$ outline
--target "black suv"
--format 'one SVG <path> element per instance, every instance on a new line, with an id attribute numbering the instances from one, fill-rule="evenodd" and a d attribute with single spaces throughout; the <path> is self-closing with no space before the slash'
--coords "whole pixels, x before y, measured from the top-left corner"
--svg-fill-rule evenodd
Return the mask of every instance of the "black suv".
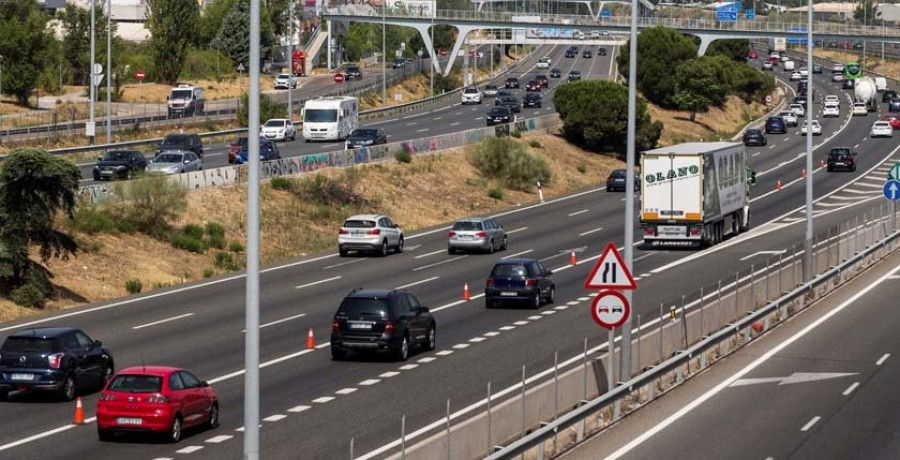
<path id="1" fill-rule="evenodd" d="M 747 129 L 743 135 L 743 142 L 745 146 L 755 145 L 762 146 L 767 145 L 767 139 L 764 132 L 759 129 Z"/>
<path id="2" fill-rule="evenodd" d="M 885 90 L 882 94 L 882 102 L 885 103 L 890 102 L 891 99 L 898 97 L 898 95 L 896 91 L 890 90 Z"/>
<path id="3" fill-rule="evenodd" d="M 527 93 L 524 97 L 523 102 L 523 106 L 527 108 L 541 108 L 542 104 L 541 95 L 538 93 Z"/>
<path id="4" fill-rule="evenodd" d="M 515 96 L 498 96 L 495 100 L 495 106 L 504 106 L 510 108 L 514 113 L 518 113 L 522 110 L 518 100 Z"/>
<path id="5" fill-rule="evenodd" d="M 831 149 L 827 158 L 826 170 L 829 172 L 839 169 L 850 171 L 856 171 L 855 157 L 857 156 L 857 152 L 847 147 L 838 147 Z"/>
<path id="6" fill-rule="evenodd" d="M 348 66 L 344 74 L 347 81 L 352 80 L 362 80 L 362 74 L 361 70 L 359 66 Z"/>
<path id="7" fill-rule="evenodd" d="M 417 298 L 407 291 L 398 290 L 356 289 L 345 296 L 333 319 L 330 344 L 332 360 L 342 360 L 346 358 L 349 351 L 390 352 L 396 360 L 404 361 L 408 358 L 410 345 L 419 344 L 426 350 L 433 350 L 436 345 L 436 323 L 428 308 L 420 304 Z"/>
<path id="8" fill-rule="evenodd" d="M 551 78 L 560 78 L 562 73 L 560 69 L 558 68 L 553 68 L 550 72 L 550 74 L 549 74 Z"/>
<path id="9" fill-rule="evenodd" d="M 606 56 L 607 54 L 607 49 L 602 47 L 598 49 L 598 56 Z"/>
<path id="10" fill-rule="evenodd" d="M 504 303 L 523 303 L 535 309 L 546 303 L 551 304 L 555 302 L 555 285 L 552 279 L 552 272 L 544 267 L 538 260 L 522 258 L 500 259 L 493 268 L 485 286 L 485 306 L 489 309 Z"/>
<path id="11" fill-rule="evenodd" d="M 584 50 L 582 54 L 582 57 L 585 58 L 592 58 L 592 52 L 589 50 Z"/>
<path id="12" fill-rule="evenodd" d="M 159 145 L 156 151 L 157 155 L 164 152 L 178 150 L 185 150 L 193 152 L 202 159 L 203 157 L 203 145 L 200 136 L 196 134 L 168 134 Z"/>
<path id="13" fill-rule="evenodd" d="M 506 79 L 505 86 L 507 88 L 513 88 L 517 89 L 520 87 L 520 83 L 518 79 L 514 77 L 510 77 Z"/>
<path id="14" fill-rule="evenodd" d="M 17 390 L 51 392 L 55 393 L 65 400 L 70 401 L 75 398 L 77 390 L 88 388 L 101 390 L 114 374 L 114 362 L 110 351 L 78 329 L 62 327 L 46 327 L 21 330 L 6 338 L 0 349 L 0 400 L 5 400 L 9 392 Z"/>
<path id="15" fill-rule="evenodd" d="M 129 150 L 121 151 L 109 151 L 99 158 L 93 169 L 93 178 L 97 181 L 103 180 L 122 179 L 129 179 L 134 175 L 143 172 L 147 165 L 147 160 L 141 152 Z"/>
<path id="16" fill-rule="evenodd" d="M 496 106 L 491 108 L 485 117 L 487 126 L 491 126 L 499 124 L 505 124 L 513 121 L 513 115 L 511 109 L 505 106 Z"/>

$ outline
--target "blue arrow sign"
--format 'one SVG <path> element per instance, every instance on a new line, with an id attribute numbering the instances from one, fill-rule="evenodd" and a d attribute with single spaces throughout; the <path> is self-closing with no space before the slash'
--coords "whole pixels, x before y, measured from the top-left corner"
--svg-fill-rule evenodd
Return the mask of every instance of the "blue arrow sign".
<path id="1" fill-rule="evenodd" d="M 611 17 L 612 15 L 612 14 L 611 10 L 602 10 L 601 13 L 601 17 Z"/>
<path id="2" fill-rule="evenodd" d="M 745 10 L 745 19 L 749 20 L 753 20 L 755 17 L 755 10 L 753 9 L 749 9 Z"/>
<path id="3" fill-rule="evenodd" d="M 896 180 L 887 180 L 884 185 L 883 190 L 884 197 L 892 201 L 896 201 L 900 200 L 900 181 Z"/>

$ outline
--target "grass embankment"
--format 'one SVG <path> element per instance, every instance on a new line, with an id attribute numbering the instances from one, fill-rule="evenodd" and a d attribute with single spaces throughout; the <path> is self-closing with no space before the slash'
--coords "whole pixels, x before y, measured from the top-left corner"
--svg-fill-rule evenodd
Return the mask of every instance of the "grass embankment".
<path id="1" fill-rule="evenodd" d="M 746 104 L 735 96 L 729 96 L 723 108 L 712 107 L 707 113 L 697 113 L 694 123 L 690 121 L 687 112 L 666 110 L 652 104 L 648 104 L 651 115 L 654 120 L 661 120 L 665 124 L 659 143 L 661 147 L 691 141 L 709 141 L 728 140 L 749 122 L 764 115 L 770 110 L 763 104 L 756 102 Z M 780 102 L 780 90 L 779 97 L 773 104 Z"/>
<path id="2" fill-rule="evenodd" d="M 884 75 L 893 76 L 900 74 L 900 61 L 888 58 L 883 61 L 880 57 L 880 47 L 875 46 L 869 50 L 864 66 L 865 70 Z M 814 55 L 839 62 L 845 64 L 853 61 L 862 62 L 861 51 L 843 50 L 818 50 L 814 49 Z"/>

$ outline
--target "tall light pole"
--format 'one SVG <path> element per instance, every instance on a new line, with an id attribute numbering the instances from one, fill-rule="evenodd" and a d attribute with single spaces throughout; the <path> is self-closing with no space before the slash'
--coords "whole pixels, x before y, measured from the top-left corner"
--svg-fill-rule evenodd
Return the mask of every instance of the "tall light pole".
<path id="1" fill-rule="evenodd" d="M 387 64 L 386 43 L 386 19 L 385 17 L 386 13 L 385 9 L 386 7 L 386 3 L 382 5 L 382 49 L 383 53 L 382 80 L 382 99 L 383 107 L 387 107 L 386 84 L 386 68 Z"/>
<path id="2" fill-rule="evenodd" d="M 2 65 L 3 57 L 4 56 L 0 55 L 0 105 L 2 105 Z M 2 110 L 0 110 L 0 141 L 2 141 Z"/>
<path id="3" fill-rule="evenodd" d="M 106 71 L 107 75 L 106 79 L 107 83 L 106 87 L 107 91 L 106 98 L 106 144 L 112 144 L 111 133 L 111 81 L 112 77 L 111 58 L 112 49 L 111 46 L 111 0 L 107 0 L 107 65 Z"/>
<path id="4" fill-rule="evenodd" d="M 294 0 L 288 0 L 288 16 L 289 28 L 288 53 L 287 53 L 290 71 L 290 77 L 288 83 L 288 91 L 287 114 L 288 120 L 292 120 L 292 103 L 293 83 L 295 78 L 293 70 L 293 6 Z M 329 42 L 327 46 L 332 46 Z"/>
<path id="5" fill-rule="evenodd" d="M 436 14 L 436 10 L 432 15 L 432 23 L 430 28 L 431 50 L 432 48 L 430 59 L 431 68 L 430 77 L 430 92 L 432 98 L 434 95 L 434 68 L 436 63 L 440 63 L 435 52 L 434 41 L 434 17 Z"/>
<path id="6" fill-rule="evenodd" d="M 95 133 L 95 116 L 94 103 L 96 98 L 94 81 L 95 75 L 95 20 L 96 0 L 91 0 L 90 5 L 90 15 L 91 19 L 90 34 L 90 50 L 89 93 L 90 97 L 89 108 L 89 125 L 87 133 L 89 138 L 89 143 L 93 146 Z"/>
<path id="7" fill-rule="evenodd" d="M 259 460 L 259 454 L 259 321 L 259 253 L 260 233 L 259 150 L 260 144 L 259 140 L 260 58 L 260 0 L 250 0 L 250 48 L 249 65 L 250 83 L 248 102 L 248 130 L 249 164 L 247 192 L 247 226 L 245 332 L 244 421 L 243 460 Z"/>
<path id="8" fill-rule="evenodd" d="M 638 35 L 637 30 L 638 0 L 631 0 L 631 9 L 630 40 L 629 48 L 628 107 L 626 169 L 626 198 L 624 222 L 625 235 L 624 240 L 625 263 L 630 271 L 633 267 L 634 209 L 634 166 L 636 155 L 635 149 L 636 133 L 636 73 L 637 39 Z M 631 376 L 631 338 L 632 326 L 631 315 L 628 316 L 622 327 L 621 358 L 619 380 L 624 381 L 629 380 Z M 632 304 L 633 295 L 631 290 L 626 290 L 625 295 L 627 303 Z M 608 350 L 610 354 L 614 350 Z"/>
<path id="9" fill-rule="evenodd" d="M 804 245 L 804 282 L 809 282 L 813 276 L 813 269 L 812 265 L 813 255 L 813 175 L 812 131 L 813 105 L 813 50 L 814 45 L 812 28 L 813 24 L 813 0 L 808 0 L 807 35 L 807 99 L 806 122 L 807 126 L 806 147 L 806 202 L 805 206 L 806 216 L 806 231 Z"/>

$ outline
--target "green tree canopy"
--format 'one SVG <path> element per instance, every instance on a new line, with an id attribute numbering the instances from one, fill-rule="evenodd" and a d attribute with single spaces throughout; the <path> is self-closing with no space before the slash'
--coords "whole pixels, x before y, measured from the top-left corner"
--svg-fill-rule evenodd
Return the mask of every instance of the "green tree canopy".
<path id="1" fill-rule="evenodd" d="M 148 16 L 147 27 L 151 34 L 150 45 L 154 68 L 161 83 L 175 84 L 182 70 L 189 45 L 194 43 L 198 25 L 200 21 L 199 6 L 196 0 L 147 0 L 148 8 Z"/>
<path id="2" fill-rule="evenodd" d="M 21 105 L 27 105 L 29 97 L 44 69 L 48 51 L 55 48 L 51 46 L 54 39 L 52 33 L 46 25 L 50 17 L 39 9 L 35 0 L 17 0 L 6 2 L 0 1 L 0 53 L 3 57 L 3 93 L 14 95 Z"/>
<path id="3" fill-rule="evenodd" d="M 638 35 L 637 80 L 637 87 L 648 100 L 659 105 L 669 107 L 675 106 L 672 100 L 677 84 L 674 70 L 683 62 L 693 59 L 697 56 L 697 47 L 691 38 L 683 35 L 672 29 L 661 27 L 656 27 L 644 30 Z M 628 78 L 629 58 L 629 45 L 621 47 L 621 53 L 617 59 L 618 69 L 624 78 Z"/>
<path id="4" fill-rule="evenodd" d="M 711 43 L 707 49 L 706 56 L 722 55 L 737 62 L 745 63 L 750 51 L 750 45 L 749 40 L 743 39 L 729 39 L 725 40 L 716 40 Z"/>
<path id="5" fill-rule="evenodd" d="M 249 56 L 250 4 L 249 0 L 237 0 L 229 13 L 225 16 L 218 34 L 211 46 L 223 52 L 231 58 L 235 65 L 242 64 L 249 69 Z M 261 8 L 260 33 L 260 43 L 264 55 L 271 47 L 273 43 L 272 25 L 264 4 Z"/>
<path id="6" fill-rule="evenodd" d="M 689 112 L 691 121 L 695 120 L 696 113 L 707 112 L 711 106 L 719 106 L 723 104 L 728 90 L 727 81 L 723 81 L 718 63 L 708 58 L 701 58 L 684 62 L 678 66 L 675 73 L 678 84 L 673 99 L 678 108 Z"/>
<path id="7" fill-rule="evenodd" d="M 209 47 L 218 36 L 225 18 L 232 10 L 237 0 L 213 0 L 204 7 L 200 21 L 196 37 L 198 46 L 203 47 Z"/>
<path id="8" fill-rule="evenodd" d="M 87 85 L 90 77 L 90 10 L 69 3 L 64 10 L 57 15 L 63 27 L 62 54 L 70 70 L 73 84 L 82 85 Z M 95 13 L 96 20 L 95 27 L 96 40 L 95 45 L 95 61 L 103 66 L 105 75 L 111 74 L 106 70 L 107 42 L 106 17 L 104 13 L 104 8 L 98 4 Z M 121 54 L 116 51 L 119 40 L 114 37 L 113 42 L 113 65 L 114 70 Z M 112 22 L 111 30 L 114 35 L 117 29 L 116 23 Z M 97 96 L 101 97 L 98 91 Z"/>
<path id="9" fill-rule="evenodd" d="M 594 80 L 585 80 L 558 86 L 553 98 L 553 104 L 564 123 L 563 130 L 564 137 L 569 141 L 595 151 L 612 151 L 624 156 L 627 148 L 628 94 L 627 88 L 614 82 Z M 636 109 L 636 150 L 641 151 L 654 148 L 662 132 L 662 123 L 651 119 L 646 102 L 638 97 Z"/>
<path id="10" fill-rule="evenodd" d="M 75 210 L 80 171 L 77 165 L 41 150 L 28 148 L 15 150 L 6 158 L 0 171 L 0 280 L 1 292 L 7 292 L 16 302 L 38 305 L 53 292 L 49 280 L 50 274 L 46 269 L 29 258 L 29 248 L 36 245 L 41 262 L 45 263 L 52 257 L 66 257 L 77 252 L 77 244 L 71 236 L 57 229 L 57 215 L 63 214 L 71 218 Z"/>
<path id="11" fill-rule="evenodd" d="M 881 18 L 881 13 L 878 9 L 878 6 L 871 0 L 858 0 L 856 8 L 854 10 L 854 19 L 860 23 L 868 25 L 872 24 L 876 20 Z"/>

